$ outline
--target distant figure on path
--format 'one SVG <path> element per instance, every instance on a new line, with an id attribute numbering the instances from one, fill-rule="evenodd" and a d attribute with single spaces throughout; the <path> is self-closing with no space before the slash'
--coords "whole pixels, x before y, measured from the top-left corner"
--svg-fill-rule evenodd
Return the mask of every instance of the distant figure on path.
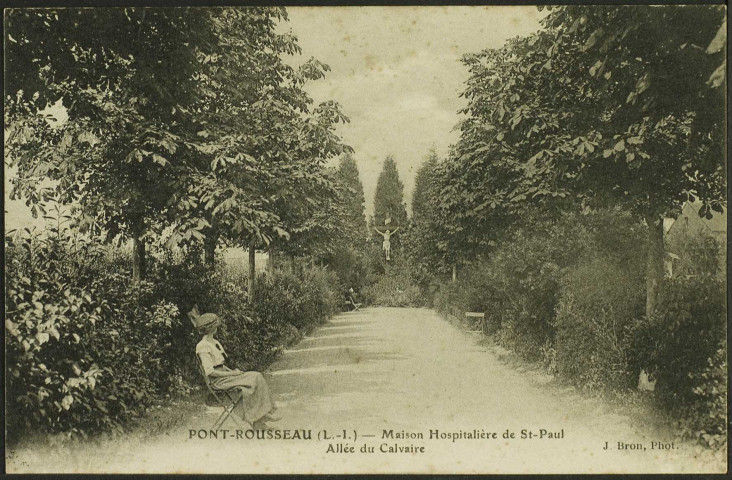
<path id="1" fill-rule="evenodd" d="M 355 311 L 359 310 L 362 304 L 360 303 L 356 303 L 355 299 L 354 297 L 355 293 L 353 288 L 349 288 L 349 289 L 346 293 L 346 303 Z"/>
<path id="2" fill-rule="evenodd" d="M 390 260 L 390 237 L 401 227 L 397 227 L 393 232 L 388 229 L 384 232 L 380 231 L 378 228 L 374 227 L 377 232 L 383 236 L 383 240 L 382 247 L 385 252 L 386 256 L 386 260 Z"/>

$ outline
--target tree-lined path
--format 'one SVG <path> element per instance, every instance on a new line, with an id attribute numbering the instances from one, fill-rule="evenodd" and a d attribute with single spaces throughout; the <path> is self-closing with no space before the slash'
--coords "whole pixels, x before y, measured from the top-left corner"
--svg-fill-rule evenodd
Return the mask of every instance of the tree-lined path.
<path id="1" fill-rule="evenodd" d="M 477 472 L 482 473 L 559 472 L 682 472 L 685 465 L 701 465 L 713 472 L 718 465 L 693 459 L 694 447 L 676 442 L 678 449 L 669 451 L 651 450 L 651 441 L 668 441 L 661 433 L 645 431 L 632 417 L 618 413 L 603 403 L 547 383 L 546 377 L 505 364 L 491 347 L 480 346 L 473 336 L 450 324 L 429 309 L 374 308 L 339 315 L 284 353 L 265 374 L 279 402 L 282 419 L 275 427 L 280 430 L 312 430 L 313 440 L 189 439 L 191 429 L 207 429 L 213 421 L 216 410 L 202 407 L 178 427 L 141 442 L 123 439 L 100 448 L 70 451 L 47 465 L 72 471 L 101 471 L 283 473 L 296 471 L 341 472 Z M 430 429 L 448 433 L 475 430 L 498 433 L 498 440 L 429 440 Z M 564 439 L 519 439 L 521 430 L 563 432 Z M 424 447 L 425 453 L 379 453 L 381 444 Z M 32 470 L 42 471 L 49 454 L 38 450 L 23 459 Z M 616 451 L 618 442 L 646 445 L 647 451 Z M 325 429 L 331 437 L 345 429 L 348 439 L 316 440 L 315 435 Z M 356 453 L 327 453 L 328 445 L 356 446 Z M 424 439 L 396 439 L 402 432 L 423 433 Z M 364 443 L 375 448 L 374 454 L 358 453 Z M 516 439 L 501 438 L 506 429 L 516 433 Z M 383 430 L 394 430 L 394 439 L 383 439 Z M 602 450 L 606 440 L 612 449 Z M 354 429 L 359 438 L 353 441 Z"/>
<path id="2" fill-rule="evenodd" d="M 691 448 L 675 443 L 680 449 L 668 452 L 651 451 L 651 441 L 669 441 L 660 435 L 634 428 L 631 418 L 613 412 L 599 401 L 583 398 L 573 392 L 544 385 L 546 378 L 529 372 L 520 372 L 500 361 L 494 352 L 477 344 L 475 337 L 452 326 L 432 311 L 424 309 L 375 308 L 339 316 L 290 351 L 272 367 L 271 385 L 281 395 L 287 426 L 314 425 L 336 430 L 351 426 L 363 434 L 375 434 L 377 438 L 365 440 L 378 448 L 381 443 L 394 441 L 382 440 L 383 430 L 423 433 L 426 440 L 400 440 L 400 444 L 424 445 L 429 462 L 417 455 L 389 456 L 385 454 L 360 455 L 360 463 L 366 472 L 385 464 L 402 465 L 405 471 L 502 472 L 673 472 L 685 463 L 677 458 L 692 454 Z M 448 432 L 482 430 L 499 433 L 499 440 L 428 440 L 430 429 Z M 500 438 L 505 429 L 515 432 L 518 439 L 522 429 L 537 431 L 542 428 L 554 433 L 564 430 L 564 439 L 549 440 L 517 439 L 506 441 Z M 649 450 L 637 452 L 602 451 L 604 440 L 617 447 L 617 442 L 644 444 Z"/>
<path id="3" fill-rule="evenodd" d="M 726 243 L 726 8 L 722 5 L 679 6 L 542 5 L 509 7 L 314 9 L 293 7 L 157 8 L 10 8 L 5 17 L 5 167 L 8 205 L 5 241 L 5 435 L 10 471 L 306 473 L 353 472 L 523 473 L 719 471 L 727 465 L 706 458 L 728 447 L 728 399 Z M 217 413 L 205 401 L 194 357 L 201 331 L 187 314 L 192 311 L 214 313 L 224 321 L 216 336 L 226 348 L 225 365 L 264 373 L 281 403 L 282 421 L 261 438 L 208 430 Z M 491 312 L 491 339 L 516 358 L 543 363 L 557 380 L 505 358 L 486 338 L 471 336 L 422 305 L 460 316 L 466 311 Z M 635 391 L 645 375 L 657 385 L 653 393 Z M 375 307 L 341 315 L 346 305 Z M 257 269 L 257 254 L 267 254 L 267 268 Z"/>

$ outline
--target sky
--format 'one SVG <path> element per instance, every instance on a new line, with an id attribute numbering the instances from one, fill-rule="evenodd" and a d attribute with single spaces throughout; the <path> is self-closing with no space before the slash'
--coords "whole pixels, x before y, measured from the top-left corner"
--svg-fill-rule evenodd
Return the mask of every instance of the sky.
<path id="1" fill-rule="evenodd" d="M 345 143 L 356 149 L 354 155 L 365 191 L 367 215 L 373 213 L 373 199 L 377 180 L 387 154 L 393 156 L 405 189 L 405 201 L 409 209 L 416 171 L 433 147 L 441 158 L 447 154 L 449 146 L 457 141 L 459 133 L 453 129 L 460 119 L 458 112 L 466 104 L 460 95 L 470 74 L 460 62 L 462 55 L 502 46 L 508 38 L 527 35 L 541 28 L 538 20 L 546 14 L 531 6 L 458 6 L 411 7 L 288 7 L 289 22 L 283 28 L 289 27 L 297 37 L 302 50 L 301 62 L 313 56 L 331 67 L 324 80 L 312 82 L 305 87 L 316 101 L 332 99 L 338 101 L 351 122 L 337 129 Z"/>
<path id="2" fill-rule="evenodd" d="M 337 127 L 345 143 L 353 147 L 365 193 L 367 216 L 373 212 L 373 199 L 377 181 L 387 155 L 393 156 L 405 189 L 405 201 L 409 210 L 416 171 L 432 148 L 443 158 L 460 135 L 454 129 L 460 118 L 457 111 L 466 104 L 459 96 L 469 75 L 468 69 L 459 62 L 462 55 L 502 46 L 507 39 L 530 34 L 540 28 L 539 19 L 546 15 L 532 6 L 450 6 L 428 7 L 411 6 L 407 7 L 287 7 L 289 21 L 279 26 L 279 31 L 291 30 L 297 37 L 303 55 L 288 61 L 299 65 L 312 56 L 331 67 L 325 79 L 306 84 L 306 89 L 315 101 L 337 100 L 351 123 Z M 5 169 L 6 229 L 18 228 L 31 223 L 42 226 L 43 220 L 32 221 L 28 208 L 21 202 L 8 200 L 8 178 L 13 174 Z"/>

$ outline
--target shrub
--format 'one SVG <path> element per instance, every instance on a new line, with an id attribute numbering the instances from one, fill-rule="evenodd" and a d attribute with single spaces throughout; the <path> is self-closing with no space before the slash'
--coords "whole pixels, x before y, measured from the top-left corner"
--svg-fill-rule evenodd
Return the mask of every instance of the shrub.
<path id="1" fill-rule="evenodd" d="M 727 440 L 727 396 L 728 392 L 727 379 L 727 366 L 726 349 L 721 345 L 712 357 L 708 359 L 707 366 L 702 370 L 689 373 L 690 384 L 698 385 L 693 388 L 694 400 L 681 408 L 679 426 L 681 432 L 683 436 L 697 439 L 715 449 L 725 447 Z"/>
<path id="2" fill-rule="evenodd" d="M 194 348 L 199 339 L 186 315 L 193 305 L 219 314 L 224 322 L 220 335 L 233 362 L 240 367 L 261 369 L 274 359 L 281 347 L 327 318 L 339 307 L 335 276 L 321 269 L 308 269 L 300 276 L 278 272 L 258 280 L 255 305 L 249 306 L 244 276 L 220 263 L 212 269 L 202 265 L 199 252 L 193 249 L 172 253 L 150 247 L 148 281 L 132 283 L 130 256 L 101 246 L 101 239 L 72 236 L 55 228 L 47 236 L 29 231 L 6 239 L 6 296 L 7 432 L 9 441 L 16 441 L 30 428 L 81 435 L 120 428 L 132 417 L 142 414 L 147 406 L 170 395 L 190 390 L 186 380 L 200 381 L 194 359 Z"/>
<path id="3" fill-rule="evenodd" d="M 272 274 L 263 274 L 258 276 L 253 293 L 254 297 L 253 310 L 256 316 L 267 319 L 271 324 L 290 324 L 298 328 L 304 327 L 308 319 L 300 315 L 304 308 L 304 297 L 303 286 L 299 278 L 293 273 L 276 271 Z"/>
<path id="4" fill-rule="evenodd" d="M 340 311 L 342 300 L 340 293 L 340 284 L 338 276 L 335 273 L 319 267 L 312 267 L 304 271 L 302 281 L 307 287 L 305 291 L 306 298 L 304 304 L 305 306 L 303 314 L 306 318 L 313 319 L 309 322 L 308 330 L 316 325 L 321 324 L 333 315 Z"/>
<path id="5" fill-rule="evenodd" d="M 562 281 L 561 294 L 555 322 L 556 334 L 555 345 L 557 373 L 566 378 L 572 383 L 586 389 L 627 388 L 634 385 L 638 372 L 630 366 L 630 346 L 632 342 L 632 329 L 643 314 L 645 303 L 642 270 L 627 271 L 620 268 L 608 258 L 598 257 L 585 261 L 569 271 Z"/>
<path id="6" fill-rule="evenodd" d="M 465 288 L 467 292 L 472 292 L 465 307 L 486 313 L 490 328 L 494 331 L 499 342 L 528 360 L 539 360 L 554 340 L 554 321 L 559 294 L 560 283 L 564 270 L 575 263 L 581 255 L 592 247 L 591 232 L 574 216 L 570 216 L 556 223 L 546 222 L 519 229 L 513 232 L 489 258 L 476 266 L 473 272 L 469 273 L 464 281 L 475 284 Z"/>
<path id="7" fill-rule="evenodd" d="M 724 266 L 725 257 L 724 251 L 720 246 L 717 239 L 710 233 L 688 232 L 690 231 L 682 230 L 666 237 L 666 249 L 678 255 L 679 259 L 674 261 L 673 271 L 675 276 L 703 276 L 716 275 L 720 280 L 724 280 L 726 272 Z"/>
<path id="8" fill-rule="evenodd" d="M 258 316 L 275 323 L 287 323 L 299 329 L 306 329 L 323 321 L 335 312 L 339 306 L 340 297 L 337 292 L 337 278 L 318 266 L 305 269 L 300 276 L 290 272 L 278 271 L 266 274 L 260 275 L 255 283 L 253 312 Z"/>
<path id="9" fill-rule="evenodd" d="M 300 276 L 292 272 L 280 271 L 259 275 L 255 284 L 253 305 L 245 304 L 245 298 L 233 292 L 227 292 L 221 299 L 221 306 L 218 311 L 224 320 L 221 337 L 232 360 L 251 368 L 262 368 L 275 359 L 282 347 L 292 343 L 317 325 L 321 324 L 337 311 L 340 306 L 337 290 L 337 277 L 321 268 L 311 267 L 305 269 Z"/>
<path id="10" fill-rule="evenodd" d="M 639 367 L 645 369 L 657 381 L 655 391 L 663 406 L 683 417 L 682 426 L 687 436 L 692 436 L 708 442 L 703 435 L 720 435 L 726 432 L 726 423 L 719 411 L 720 398 L 726 402 L 726 392 L 725 377 L 718 374 L 717 369 L 724 368 L 724 358 L 719 356 L 719 350 L 725 348 L 726 328 L 725 282 L 710 275 L 695 277 L 679 277 L 667 280 L 659 305 L 653 316 L 638 327 L 635 348 Z"/>
<path id="11" fill-rule="evenodd" d="M 503 345 L 529 360 L 542 360 L 550 370 L 557 366 L 559 352 L 555 347 L 555 322 L 563 277 L 580 263 L 598 255 L 612 259 L 618 270 L 630 269 L 636 272 L 644 261 L 640 238 L 644 232 L 637 220 L 629 215 L 613 210 L 584 215 L 566 214 L 557 219 L 547 218 L 535 212 L 527 216 L 530 220 L 516 226 L 506 234 L 495 250 L 459 271 L 457 283 L 442 286 L 435 298 L 435 306 L 439 311 L 461 317 L 465 311 L 485 312 L 488 330 Z"/>
<path id="12" fill-rule="evenodd" d="M 118 427 L 129 417 L 139 414 L 152 399 L 153 393 L 165 391 L 174 383 L 169 380 L 174 374 L 161 360 L 170 345 L 173 319 L 178 315 L 177 307 L 167 302 L 150 298 L 151 289 L 148 283 L 132 289 L 125 283 L 128 276 L 116 269 L 120 265 L 111 261 L 93 239 L 74 238 L 58 233 L 46 238 L 26 230 L 25 235 L 5 239 L 8 250 L 6 306 L 7 413 L 9 438 L 17 439 L 25 429 L 36 427 L 43 429 L 83 434 Z M 106 269 L 104 276 L 96 275 L 94 269 Z"/>
<path id="13" fill-rule="evenodd" d="M 500 328 L 498 332 L 498 341 L 528 360 L 536 360 L 540 358 L 540 352 L 545 343 L 553 341 L 553 324 L 561 274 L 560 266 L 550 261 L 530 257 L 540 256 L 540 252 L 536 251 L 529 253 L 523 258 L 514 250 L 501 257 L 495 266 L 500 273 L 498 287 L 497 306 L 503 310 L 492 309 L 491 317 L 499 310 Z"/>
<path id="14" fill-rule="evenodd" d="M 241 308 L 236 309 L 233 301 L 222 305 L 215 312 L 222 317 L 222 325 L 217 335 L 229 355 L 231 365 L 246 370 L 259 370 L 265 367 L 275 359 L 279 352 L 280 348 L 285 342 L 281 339 L 294 336 L 291 330 L 295 328 L 286 323 L 275 322 L 257 315 L 249 305 L 243 305 L 247 302 L 243 299 Z"/>
<path id="15" fill-rule="evenodd" d="M 389 276 L 385 276 L 380 278 L 377 282 L 365 289 L 364 293 L 365 297 L 369 299 L 369 304 L 374 306 L 393 307 L 414 307 L 419 305 L 420 293 L 418 287 L 408 284 L 405 286 L 403 279 Z"/>
<path id="16" fill-rule="evenodd" d="M 434 303 L 435 309 L 440 313 L 444 315 L 449 315 L 460 318 L 466 310 L 464 306 L 466 302 L 462 282 L 458 283 L 445 283 L 440 285 L 435 296 Z"/>
<path id="17" fill-rule="evenodd" d="M 327 260 L 329 268 L 336 274 L 340 290 L 345 291 L 352 287 L 356 291 L 361 291 L 366 285 L 369 265 L 367 259 L 368 252 L 367 248 L 359 249 L 352 247 L 344 247 L 336 250 Z"/>
<path id="18" fill-rule="evenodd" d="M 488 329 L 488 334 L 496 333 L 500 328 L 502 305 L 502 297 L 496 286 L 495 273 L 490 262 L 484 261 L 473 266 L 469 266 L 463 270 L 455 283 L 449 283 L 441 285 L 435 296 L 435 308 L 441 313 L 451 315 L 463 321 L 464 313 L 469 311 L 474 312 L 482 312 L 486 314 L 485 319 Z"/>
<path id="19" fill-rule="evenodd" d="M 370 285 L 364 289 L 363 294 L 369 305 L 389 307 L 414 307 L 419 306 L 421 297 L 419 288 L 412 283 L 409 266 L 404 257 L 400 257 L 389 263 L 385 263 L 384 267 L 385 269 L 384 274 L 375 277 Z"/>
<path id="20" fill-rule="evenodd" d="M 674 269 L 676 276 L 665 281 L 656 312 L 650 319 L 644 318 L 645 228 L 631 215 L 613 210 L 580 216 L 570 215 L 554 224 L 548 221 L 520 225 L 488 256 L 459 271 L 458 283 L 442 285 L 434 301 L 439 312 L 461 317 L 466 310 L 483 311 L 495 328 L 497 340 L 529 360 L 542 360 L 549 370 L 586 389 L 623 389 L 633 387 L 642 368 L 657 380 L 655 393 L 664 408 L 678 418 L 680 431 L 711 446 L 719 446 L 726 439 L 726 282 L 718 242 L 710 235 L 687 235 L 669 239 L 669 246 L 680 258 Z"/>
<path id="21" fill-rule="evenodd" d="M 666 280 L 654 315 L 637 326 L 635 334 L 634 356 L 638 369 L 643 368 L 657 381 L 655 391 L 660 404 L 679 418 L 679 426 L 685 437 L 691 437 L 711 446 L 719 446 L 726 435 L 726 334 L 726 278 L 721 273 L 720 261 L 723 257 L 720 253 L 720 246 L 711 235 L 697 234 L 675 239 L 674 248 L 681 258 L 675 276 Z"/>

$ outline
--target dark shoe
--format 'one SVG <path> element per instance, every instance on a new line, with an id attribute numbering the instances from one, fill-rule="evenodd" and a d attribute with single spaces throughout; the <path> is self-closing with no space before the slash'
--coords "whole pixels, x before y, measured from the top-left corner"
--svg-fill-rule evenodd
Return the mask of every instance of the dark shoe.
<path id="1" fill-rule="evenodd" d="M 252 423 L 252 428 L 255 430 L 265 430 L 269 427 L 264 419 L 259 420 Z"/>
<path id="2" fill-rule="evenodd" d="M 276 422 L 281 420 L 282 416 L 281 415 L 273 414 L 267 414 L 261 419 L 268 422 Z"/>

